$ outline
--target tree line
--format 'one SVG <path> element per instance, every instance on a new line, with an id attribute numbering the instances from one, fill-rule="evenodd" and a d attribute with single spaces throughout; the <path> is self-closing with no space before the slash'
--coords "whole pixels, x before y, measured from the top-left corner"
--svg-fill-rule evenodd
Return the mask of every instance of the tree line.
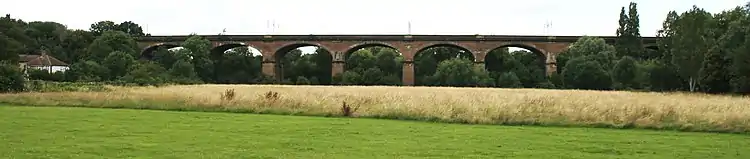
<path id="1" fill-rule="evenodd" d="M 620 10 L 619 26 L 615 31 L 617 38 L 614 44 L 608 44 L 601 38 L 585 36 L 557 56 L 557 73 L 547 76 L 544 56 L 529 50 L 496 49 L 487 54 L 484 65 L 474 63 L 474 57 L 466 51 L 451 47 L 435 47 L 419 52 L 414 59 L 415 85 L 426 86 L 529 88 L 613 90 L 675 91 L 697 91 L 711 93 L 732 93 L 745 94 L 750 92 L 750 34 L 750 6 L 740 6 L 717 13 L 710 13 L 696 6 L 682 13 L 671 11 L 663 22 L 663 26 L 658 32 L 658 49 L 645 49 L 640 32 L 637 3 L 632 3 Z M 0 58 L 3 62 L 1 85 L 4 92 L 23 91 L 24 76 L 30 79 L 78 82 L 104 82 L 120 84 L 156 85 L 165 83 L 188 84 L 205 83 L 250 84 L 356 85 L 402 85 L 404 59 L 396 50 L 385 47 L 367 47 L 346 55 L 345 72 L 331 76 L 331 54 L 326 50 L 319 48 L 309 54 L 297 49 L 281 54 L 276 69 L 278 78 L 265 76 L 261 73 L 262 57 L 246 47 L 236 47 L 223 52 L 211 52 L 211 43 L 202 37 L 195 35 L 187 39 L 177 49 L 160 48 L 151 53 L 150 59 L 142 59 L 134 38 L 147 35 L 137 23 L 129 21 L 118 23 L 110 21 L 95 22 L 88 30 L 67 29 L 64 25 L 53 22 L 25 22 L 7 15 L 0 20 Z M 42 51 L 72 65 L 65 73 L 47 73 L 43 71 L 29 71 L 26 76 L 18 71 L 18 53 L 37 53 Z"/>

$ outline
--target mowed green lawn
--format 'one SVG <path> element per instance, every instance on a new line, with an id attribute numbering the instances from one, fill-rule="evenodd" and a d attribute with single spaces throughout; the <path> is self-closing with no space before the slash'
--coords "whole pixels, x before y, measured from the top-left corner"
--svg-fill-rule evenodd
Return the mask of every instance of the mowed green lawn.
<path id="1" fill-rule="evenodd" d="M 563 128 L 448 124 L 385 120 L 287 116 L 219 113 L 77 108 L 27 107 L 0 106 L 0 158 L 160 158 L 386 158 L 604 158 L 744 158 L 750 158 L 750 135 L 671 132 L 644 130 L 626 130 L 583 128 Z"/>

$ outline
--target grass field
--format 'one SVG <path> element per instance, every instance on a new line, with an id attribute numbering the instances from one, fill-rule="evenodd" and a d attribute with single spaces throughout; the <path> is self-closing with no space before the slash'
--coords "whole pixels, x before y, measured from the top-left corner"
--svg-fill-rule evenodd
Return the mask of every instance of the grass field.
<path id="1" fill-rule="evenodd" d="M 680 93 L 650 93 L 642 92 L 516 89 L 428 87 L 383 87 L 335 86 L 289 86 L 267 85 L 183 85 L 160 87 L 115 87 L 106 92 L 63 92 L 0 94 L 0 103 L 20 105 L 65 106 L 106 107 L 173 110 L 220 111 L 325 116 L 341 116 L 344 105 L 351 107 L 353 117 L 401 119 L 480 124 L 566 126 L 663 129 L 689 131 L 750 133 L 750 97 L 726 96 Z"/>
<path id="2" fill-rule="evenodd" d="M 553 128 L 549 127 L 465 125 L 368 119 L 308 117 L 225 113 L 158 111 L 147 110 L 0 106 L 0 158 L 213 158 L 505 158 L 689 158 L 710 159 L 731 158 L 750 158 L 750 136 L 737 134 L 698 133 L 667 131 L 603 129 L 599 128 Z"/>

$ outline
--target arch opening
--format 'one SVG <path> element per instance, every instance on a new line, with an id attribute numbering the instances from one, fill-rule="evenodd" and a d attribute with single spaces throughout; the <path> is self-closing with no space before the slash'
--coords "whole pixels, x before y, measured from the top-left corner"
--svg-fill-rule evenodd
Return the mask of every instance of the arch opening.
<path id="1" fill-rule="evenodd" d="M 404 56 L 395 48 L 386 44 L 372 43 L 356 45 L 346 52 L 344 60 L 346 64 L 344 72 L 334 80 L 336 83 L 348 85 L 398 85 L 402 84 L 402 71 Z"/>
<path id="2" fill-rule="evenodd" d="M 434 45 L 428 46 L 418 50 L 415 54 L 413 64 L 414 62 L 414 79 L 415 85 L 434 85 L 457 86 L 463 86 L 463 84 L 453 84 L 442 82 L 440 80 L 448 80 L 441 77 L 437 77 L 436 73 L 440 64 L 454 59 L 467 63 L 474 64 L 475 58 L 471 51 L 463 47 L 452 44 L 436 44 Z"/>
<path id="3" fill-rule="evenodd" d="M 230 44 L 221 45 L 211 49 L 211 59 L 214 63 L 214 76 L 216 83 L 227 84 L 246 84 L 267 83 L 271 83 L 272 81 L 262 75 L 262 63 L 263 57 L 259 50 L 253 47 L 240 43 L 232 43 Z"/>
<path id="4" fill-rule="evenodd" d="M 328 85 L 332 83 L 332 56 L 329 50 L 314 44 L 302 43 L 292 44 L 281 48 L 274 54 L 276 61 L 276 69 L 275 67 L 276 80 L 279 80 L 283 84 L 312 85 Z"/>
<path id="5" fill-rule="evenodd" d="M 547 87 L 546 66 L 546 57 L 542 51 L 530 46 L 517 44 L 513 45 L 504 45 L 489 51 L 485 56 L 485 68 L 495 83 L 495 87 L 514 88 L 540 88 Z"/>
<path id="6" fill-rule="evenodd" d="M 141 59 L 145 59 L 149 60 L 153 59 L 156 54 L 161 52 L 156 52 L 159 51 L 164 52 L 165 50 L 169 50 L 174 48 L 181 47 L 181 46 L 177 44 L 167 43 L 161 43 L 163 44 L 158 44 L 149 46 L 145 48 L 145 49 L 141 51 L 140 56 Z"/>

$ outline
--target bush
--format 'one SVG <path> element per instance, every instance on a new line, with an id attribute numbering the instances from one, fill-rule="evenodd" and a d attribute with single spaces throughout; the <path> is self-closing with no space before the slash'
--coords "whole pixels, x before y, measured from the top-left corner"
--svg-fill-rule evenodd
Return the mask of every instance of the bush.
<path id="1" fill-rule="evenodd" d="M 37 80 L 29 81 L 27 87 L 29 91 L 38 92 L 94 92 L 105 91 L 109 90 L 102 83 L 88 82 L 56 82 Z"/>
<path id="2" fill-rule="evenodd" d="M 312 82 L 305 77 L 303 76 L 298 76 L 296 80 L 296 83 L 294 84 L 299 85 L 310 85 L 311 83 Z"/>
<path id="3" fill-rule="evenodd" d="M 61 82 L 65 80 L 65 76 L 66 76 L 64 72 L 57 72 L 49 73 L 49 72 L 45 70 L 35 69 L 30 69 L 26 71 L 30 80 L 35 80 L 54 81 Z"/>
<path id="4" fill-rule="evenodd" d="M 523 86 L 519 79 L 514 72 L 506 72 L 499 76 L 497 80 L 497 86 L 505 88 L 522 88 Z"/>
<path id="5" fill-rule="evenodd" d="M 24 91 L 24 85 L 25 81 L 24 76 L 19 67 L 17 64 L 11 64 L 3 62 L 1 62 L 0 65 L 0 93 L 16 92 L 20 92 Z"/>
<path id="6" fill-rule="evenodd" d="M 578 89 L 601 90 L 610 90 L 612 86 L 612 80 L 609 74 L 597 61 L 593 60 L 584 56 L 572 59 L 573 60 L 568 61 L 562 74 L 563 81 L 565 86 L 569 88 Z"/>

